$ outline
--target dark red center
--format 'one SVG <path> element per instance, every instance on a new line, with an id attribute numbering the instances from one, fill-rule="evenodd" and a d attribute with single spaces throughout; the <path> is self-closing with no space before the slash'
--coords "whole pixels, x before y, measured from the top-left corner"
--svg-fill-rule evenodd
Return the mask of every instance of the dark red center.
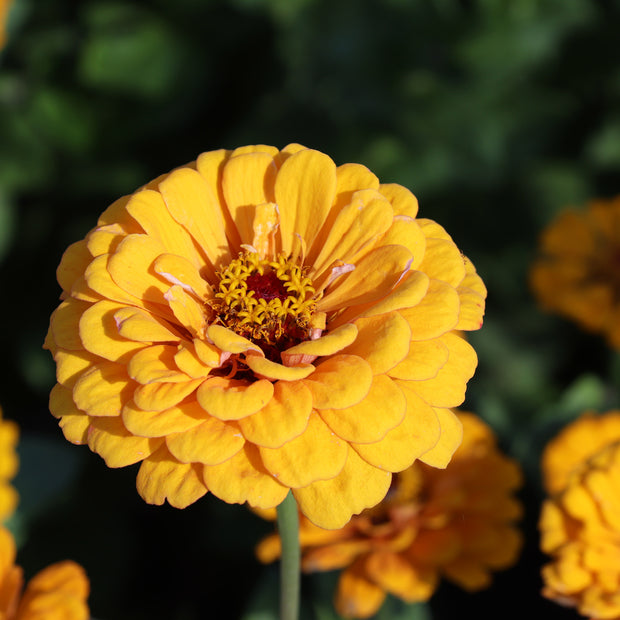
<path id="1" fill-rule="evenodd" d="M 255 273 L 246 278 L 246 282 L 248 289 L 254 291 L 257 297 L 267 300 L 278 299 L 284 300 L 288 297 L 288 293 L 284 286 L 284 282 L 277 278 L 276 273 L 272 271 L 262 275 Z"/>

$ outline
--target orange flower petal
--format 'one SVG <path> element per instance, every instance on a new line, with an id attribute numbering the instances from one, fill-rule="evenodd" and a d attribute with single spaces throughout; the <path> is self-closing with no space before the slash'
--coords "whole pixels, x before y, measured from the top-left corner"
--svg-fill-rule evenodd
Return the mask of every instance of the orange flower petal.
<path id="1" fill-rule="evenodd" d="M 122 417 L 125 427 L 133 434 L 144 437 L 162 437 L 166 435 L 187 431 L 205 422 L 205 411 L 193 400 L 162 411 L 145 411 L 135 406 L 133 402 L 126 403 L 122 411 Z"/>
<path id="2" fill-rule="evenodd" d="M 261 349 L 249 340 L 237 334 L 233 331 L 219 325 L 210 325 L 207 330 L 207 336 L 212 343 L 221 350 L 232 353 L 243 353 L 247 351 L 255 351 L 262 354 Z"/>
<path id="3" fill-rule="evenodd" d="M 87 432 L 89 425 L 90 419 L 88 415 L 76 407 L 73 401 L 71 390 L 64 387 L 57 383 L 52 389 L 50 393 L 49 407 L 53 416 L 60 419 L 59 424 L 66 439 L 72 443 L 79 445 L 84 445 L 87 441 Z"/>
<path id="4" fill-rule="evenodd" d="M 149 313 L 136 307 L 122 307 L 114 313 L 114 318 L 119 335 L 129 340 L 140 342 L 167 342 L 180 340 L 178 334 L 174 333 L 162 322 Z"/>
<path id="5" fill-rule="evenodd" d="M 209 366 L 198 356 L 192 343 L 183 343 L 175 355 L 174 358 L 175 363 L 179 370 L 192 378 L 206 378 L 214 366 Z M 217 358 L 219 362 L 219 352 L 216 352 Z"/>
<path id="6" fill-rule="evenodd" d="M 195 391 L 198 386 L 204 381 L 200 378 L 183 382 L 175 383 L 161 382 L 138 386 L 133 395 L 135 403 L 138 407 L 146 411 L 161 411 L 173 407 Z"/>
<path id="7" fill-rule="evenodd" d="M 228 503 L 243 503 L 247 501 L 251 506 L 261 508 L 271 508 L 280 504 L 289 492 L 288 487 L 282 485 L 264 468 L 256 447 L 246 443 L 243 449 L 230 459 L 218 465 L 204 467 L 204 480 L 209 490 L 219 498 Z"/>
<path id="8" fill-rule="evenodd" d="M 411 270 L 421 269 L 421 265 L 425 255 L 426 249 L 426 238 L 422 230 L 415 219 L 402 215 L 398 215 L 394 217 L 392 225 L 381 240 L 381 245 L 400 245 L 406 248 L 410 251 L 413 258 L 410 267 Z"/>
<path id="9" fill-rule="evenodd" d="M 76 351 L 67 351 L 60 349 L 55 353 L 54 357 L 57 367 L 56 372 L 58 384 L 59 383 L 72 389 L 76 382 L 84 371 L 101 361 L 99 357 L 84 350 Z"/>
<path id="10" fill-rule="evenodd" d="M 385 495 L 389 488 L 391 480 L 391 473 L 375 468 L 359 457 L 353 450 L 349 450 L 346 463 L 339 475 L 332 479 L 314 482 L 306 487 L 292 490 L 302 512 L 316 525 L 325 529 L 337 529 L 343 527 L 350 519 L 353 514 L 359 514 L 363 509 L 376 505 Z"/>
<path id="11" fill-rule="evenodd" d="M 79 336 L 79 331 L 78 327 L 82 314 L 89 308 L 90 304 L 82 301 L 78 301 L 71 298 L 62 302 L 52 314 L 50 321 L 50 329 L 56 346 L 68 350 L 80 350 L 84 348 L 81 340 Z"/>
<path id="12" fill-rule="evenodd" d="M 343 276 L 337 280 L 317 304 L 317 310 L 328 312 L 344 307 L 375 302 L 388 295 L 407 271 L 411 262 L 411 254 L 407 249 L 401 246 L 382 246 L 370 252 L 357 262 L 355 270 Z"/>
<path id="13" fill-rule="evenodd" d="M 221 420 L 236 420 L 254 414 L 265 406 L 273 396 L 274 388 L 271 382 L 263 379 L 252 383 L 242 380 L 227 379 L 222 377 L 213 377 L 204 381 L 197 392 L 197 399 L 203 409 L 213 416 Z"/>
<path id="14" fill-rule="evenodd" d="M 253 415 L 242 418 L 238 423 L 246 439 L 254 444 L 268 448 L 277 448 L 301 434 L 306 429 L 312 408 L 312 395 L 309 389 L 301 382 L 275 382 L 273 397 L 263 408 Z"/>
<path id="15" fill-rule="evenodd" d="M 260 456 L 266 468 L 278 481 L 289 487 L 303 487 L 315 481 L 330 479 L 337 475 L 342 469 L 346 461 L 348 450 L 346 443 L 334 434 L 316 412 L 310 414 L 307 426 L 303 433 L 277 448 L 259 448 Z"/>
<path id="16" fill-rule="evenodd" d="M 126 429 L 120 417 L 91 418 L 87 439 L 89 448 L 101 456 L 105 460 L 107 467 L 124 467 L 140 461 L 147 457 L 161 446 L 164 440 L 160 438 L 152 438 L 136 437 Z"/>
<path id="17" fill-rule="evenodd" d="M 431 340 L 419 341 L 411 341 L 408 354 L 402 361 L 389 371 L 389 375 L 396 378 L 408 380 L 427 380 L 435 377 L 448 360 L 450 352 L 448 347 L 441 338 L 436 338 Z"/>
<path id="18" fill-rule="evenodd" d="M 105 226 L 97 227 L 87 235 L 86 240 L 88 249 L 93 258 L 105 254 L 113 253 L 126 235 L 127 234 L 119 224 L 112 224 Z M 140 232 L 139 227 L 137 227 Z"/>
<path id="19" fill-rule="evenodd" d="M 431 280 L 429 286 L 427 294 L 421 302 L 413 307 L 405 309 L 399 311 L 408 322 L 411 328 L 412 340 L 428 340 L 439 336 L 455 328 L 458 321 L 460 303 L 457 291 L 451 286 L 438 280 Z"/>
<path id="20" fill-rule="evenodd" d="M 78 279 L 82 276 L 86 268 L 93 258 L 87 247 L 87 243 L 84 239 L 70 245 L 64 252 L 59 265 L 56 271 L 57 280 L 64 292 L 70 293 L 74 283 Z"/>
<path id="21" fill-rule="evenodd" d="M 323 419 L 338 436 L 345 440 L 360 443 L 371 443 L 379 441 L 392 429 L 402 423 L 407 407 L 406 400 L 401 390 L 390 378 L 384 375 L 379 375 L 374 377 L 369 393 L 363 400 L 354 406 L 338 410 L 324 409 L 319 412 Z M 381 411 L 381 415 L 377 415 L 377 411 Z"/>
<path id="22" fill-rule="evenodd" d="M 467 341 L 455 334 L 450 333 L 443 335 L 442 340 L 449 350 L 449 356 L 447 361 L 434 378 L 416 382 L 416 390 L 420 396 L 433 406 L 442 407 L 455 407 L 461 404 L 464 400 L 467 381 L 473 376 L 477 363 L 477 356 L 474 349 Z"/>
<path id="23" fill-rule="evenodd" d="M 360 357 L 340 354 L 325 360 L 318 365 L 315 371 L 309 378 L 304 380 L 304 384 L 310 389 L 313 399 L 313 406 L 318 409 L 341 409 L 352 406 L 360 402 L 368 394 L 372 381 L 372 370 L 369 364 Z"/>
<path id="24" fill-rule="evenodd" d="M 181 383 L 189 382 L 190 377 L 179 371 L 176 366 L 175 359 L 178 349 L 176 345 L 156 344 L 145 348 L 141 350 L 132 357 L 127 366 L 127 371 L 130 377 L 139 383 L 145 385 L 158 382 Z"/>
<path id="25" fill-rule="evenodd" d="M 199 299 L 204 299 L 209 295 L 211 290 L 207 282 L 201 275 L 197 267 L 184 257 L 171 254 L 161 254 L 155 261 L 153 267 L 155 272 L 173 284 L 179 285 L 186 291 L 192 294 Z"/>
<path id="26" fill-rule="evenodd" d="M 441 428 L 439 419 L 435 411 L 422 400 L 405 382 L 400 381 L 396 383 L 401 389 L 407 401 L 407 410 L 401 423 L 389 431 L 381 440 L 374 443 L 351 443 L 351 447 L 366 461 L 373 466 L 392 472 L 401 471 L 408 467 L 436 444 L 440 437 Z"/>
<path id="27" fill-rule="evenodd" d="M 264 357 L 257 355 L 248 354 L 245 359 L 245 363 L 253 372 L 258 377 L 272 380 L 291 381 L 297 381 L 305 378 L 314 372 L 315 368 L 312 364 L 299 364 L 295 366 L 286 366 L 270 360 Z"/>
<path id="28" fill-rule="evenodd" d="M 184 327 L 191 333 L 193 337 L 204 338 L 207 327 L 207 322 L 204 309 L 204 305 L 198 302 L 193 296 L 188 293 L 179 285 L 174 285 L 166 292 L 165 297 L 178 323 Z"/>
<path id="29" fill-rule="evenodd" d="M 430 449 L 419 457 L 420 460 L 430 466 L 438 468 L 446 468 L 450 461 L 454 453 L 461 443 L 463 435 L 462 424 L 456 415 L 449 409 L 434 408 L 435 412 L 439 421 L 441 428 L 441 434 L 436 444 Z"/>
<path id="30" fill-rule="evenodd" d="M 162 505 L 166 499 L 171 506 L 181 509 L 190 505 L 206 494 L 207 490 L 202 479 L 201 473 L 202 467 L 197 464 L 187 464 L 178 462 L 169 452 L 164 444 L 159 449 L 144 460 L 141 465 L 136 480 L 138 493 L 148 504 Z"/>
<path id="31" fill-rule="evenodd" d="M 432 279 L 440 280 L 456 287 L 461 283 L 465 276 L 465 268 L 464 259 L 458 248 L 452 240 L 427 237 L 426 243 L 426 247 L 423 260 L 419 265 L 419 269 L 424 272 Z M 423 224 L 421 229 L 426 232 Z"/>
<path id="32" fill-rule="evenodd" d="M 285 366 L 294 366 L 304 361 L 311 360 L 320 356 L 334 355 L 355 341 L 358 331 L 357 325 L 349 324 L 345 324 L 316 339 L 304 341 L 282 352 L 281 357 Z"/>
<path id="33" fill-rule="evenodd" d="M 335 599 L 335 608 L 340 615 L 346 618 L 369 618 L 378 612 L 386 597 L 386 593 L 383 589 L 366 578 L 363 571 L 356 570 L 355 565 L 342 572 L 339 579 Z"/>
<path id="34" fill-rule="evenodd" d="M 125 367 L 121 365 L 102 361 L 101 363 L 84 372 L 76 382 L 73 391 L 73 399 L 78 408 L 93 416 L 119 416 L 123 406 L 130 399 L 136 384 L 129 380 Z"/>
<path id="35" fill-rule="evenodd" d="M 311 149 L 305 149 L 297 152 L 284 161 L 277 175 L 275 183 L 275 201 L 280 209 L 280 233 L 283 253 L 290 254 L 293 248 L 292 243 L 297 233 L 305 240 L 308 248 L 312 248 L 312 244 L 334 200 L 336 188 L 336 165 L 327 155 Z"/>
<path id="36" fill-rule="evenodd" d="M 170 435 L 165 439 L 169 450 L 179 461 L 188 463 L 195 462 L 203 463 L 207 465 L 216 465 L 228 460 L 243 448 L 245 441 L 238 427 L 233 424 L 220 421 L 215 418 L 207 417 L 198 425 L 179 433 Z"/>
<path id="37" fill-rule="evenodd" d="M 256 152 L 252 153 L 233 154 L 224 167 L 222 175 L 222 188 L 226 206 L 237 229 L 242 243 L 252 243 L 254 235 L 253 227 L 256 205 L 275 202 L 273 191 L 273 186 L 277 170 L 271 155 L 263 152 Z"/>
<path id="38" fill-rule="evenodd" d="M 416 217 L 419 208 L 417 199 L 411 191 L 400 185 L 392 183 L 380 184 L 379 190 L 391 203 L 393 207 L 395 215 L 404 215 L 412 218 Z"/>
<path id="39" fill-rule="evenodd" d="M 384 374 L 399 363 L 408 354 L 411 331 L 407 322 L 397 311 L 369 318 L 361 318 L 356 320 L 355 324 L 359 330 L 357 338 L 354 343 L 345 349 L 343 353 L 357 356 L 363 359 L 371 366 L 373 374 Z"/>

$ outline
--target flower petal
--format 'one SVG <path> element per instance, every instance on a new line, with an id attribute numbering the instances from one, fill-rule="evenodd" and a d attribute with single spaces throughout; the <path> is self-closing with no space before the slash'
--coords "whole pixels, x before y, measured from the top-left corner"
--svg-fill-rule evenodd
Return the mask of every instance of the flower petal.
<path id="1" fill-rule="evenodd" d="M 366 461 L 375 467 L 393 472 L 402 471 L 411 465 L 415 460 L 428 452 L 439 440 L 441 431 L 440 422 L 435 411 L 412 390 L 406 382 L 396 382 L 407 400 L 407 410 L 402 422 L 397 426 L 389 431 L 381 440 L 374 443 L 351 443 L 351 447 Z"/>
<path id="2" fill-rule="evenodd" d="M 169 452 L 163 444 L 159 449 L 142 462 L 136 480 L 138 493 L 148 504 L 162 505 L 166 499 L 171 506 L 182 509 L 190 505 L 206 494 L 207 490 L 202 479 L 201 472 L 202 467 L 196 464 L 187 464 L 178 462 Z"/>
<path id="3" fill-rule="evenodd" d="M 448 360 L 433 378 L 422 381 L 416 382 L 415 387 L 417 393 L 431 405 L 439 407 L 456 407 L 464 401 L 467 381 L 473 376 L 477 363 L 477 356 L 472 346 L 464 339 L 453 333 L 447 333 L 441 339 L 448 348 L 449 352 Z"/>
<path id="4" fill-rule="evenodd" d="M 293 240 L 296 234 L 301 235 L 310 250 L 315 238 L 334 200 L 336 188 L 336 165 L 327 155 L 311 149 L 305 149 L 297 152 L 284 161 L 277 175 L 275 183 L 275 201 L 280 209 L 281 250 L 289 255 L 293 248 Z"/>
<path id="5" fill-rule="evenodd" d="M 411 331 L 407 322 L 397 311 L 369 318 L 361 318 L 356 320 L 355 324 L 359 330 L 357 338 L 354 343 L 345 349 L 343 353 L 357 356 L 365 360 L 371 367 L 374 375 L 384 374 L 399 363 L 408 354 Z"/>
<path id="6" fill-rule="evenodd" d="M 238 427 L 233 423 L 226 423 L 211 417 L 206 417 L 200 424 L 184 431 L 170 435 L 165 439 L 169 450 L 179 461 L 188 463 L 195 462 L 211 465 L 217 465 L 231 458 L 243 448 L 245 441 Z"/>
<path id="7" fill-rule="evenodd" d="M 438 280 L 431 280 L 426 294 L 422 301 L 414 307 L 403 309 L 399 311 L 408 322 L 411 329 L 411 340 L 426 340 L 437 337 L 455 328 L 458 321 L 460 303 L 457 291 L 451 286 Z"/>
<path id="8" fill-rule="evenodd" d="M 341 326 L 314 340 L 304 341 L 282 352 L 281 357 L 285 366 L 293 366 L 305 361 L 312 361 L 315 357 L 333 355 L 340 351 L 355 341 L 358 331 L 357 326 L 349 323 Z"/>
<path id="9" fill-rule="evenodd" d="M 135 391 L 133 397 L 136 405 L 141 409 L 148 411 L 161 411 L 174 407 L 198 388 L 205 379 L 199 378 L 183 382 L 175 383 L 161 382 L 144 385 L 139 385 Z"/>
<path id="10" fill-rule="evenodd" d="M 272 399 L 274 390 L 273 385 L 270 381 L 262 379 L 252 383 L 242 380 L 227 379 L 223 377 L 212 377 L 204 381 L 197 392 L 197 399 L 203 409 L 213 416 L 221 420 L 236 420 L 254 414 L 265 406 Z"/>
<path id="11" fill-rule="evenodd" d="M 245 357 L 245 363 L 253 372 L 258 377 L 272 380 L 293 381 L 304 379 L 314 372 L 315 368 L 312 364 L 299 364 L 295 366 L 286 366 L 270 360 L 262 356 L 249 354 Z"/>
<path id="12" fill-rule="evenodd" d="M 407 249 L 401 246 L 382 246 L 366 254 L 357 264 L 355 270 L 339 278 L 328 290 L 325 295 L 317 304 L 317 310 L 328 312 L 344 307 L 378 301 L 390 293 L 407 271 L 411 262 L 411 254 Z"/>
<path id="13" fill-rule="evenodd" d="M 424 380 L 434 378 L 445 364 L 448 360 L 450 353 L 448 347 L 440 337 L 435 339 L 419 341 L 411 341 L 408 354 L 401 362 L 391 369 L 388 373 L 391 377 L 408 380 Z"/>
<path id="14" fill-rule="evenodd" d="M 159 344 L 147 347 L 141 350 L 132 357 L 127 366 L 127 371 L 130 377 L 139 383 L 143 385 L 159 382 L 179 383 L 189 381 L 190 377 L 179 371 L 174 360 L 179 348 L 175 345 Z"/>
<path id="15" fill-rule="evenodd" d="M 136 437 L 126 429 L 120 417 L 110 417 L 106 418 L 91 418 L 88 433 L 88 444 L 90 449 L 100 455 L 105 460 L 107 467 L 122 467 L 133 464 L 142 460 L 158 449 L 163 442 L 163 438 L 152 438 Z"/>
<path id="16" fill-rule="evenodd" d="M 438 582 L 438 573 L 434 568 L 414 566 L 399 554 L 386 551 L 379 551 L 369 554 L 365 562 L 365 567 L 367 574 L 378 586 L 410 603 L 428 600 L 435 590 Z"/>
<path id="17" fill-rule="evenodd" d="M 186 167 L 173 171 L 159 184 L 158 188 L 172 217 L 188 231 L 197 242 L 204 255 L 217 269 L 230 260 L 231 256 L 226 233 L 226 226 L 218 198 L 217 181 L 212 178 L 206 179 L 205 174 L 210 175 L 212 170 L 217 174 L 218 166 L 213 164 L 214 157 L 221 159 L 226 156 L 225 150 L 200 156 L 196 162 L 197 171 Z"/>
<path id="18" fill-rule="evenodd" d="M 87 247 L 87 243 L 84 239 L 70 245 L 64 252 L 59 265 L 56 271 L 57 280 L 64 292 L 70 293 L 74 283 L 78 279 L 82 276 L 86 268 L 93 258 Z"/>
<path id="19" fill-rule="evenodd" d="M 335 606 L 337 613 L 346 618 L 369 618 L 378 612 L 386 597 L 386 593 L 383 589 L 366 578 L 363 570 L 356 570 L 355 564 L 341 573 L 338 583 L 335 599 Z"/>
<path id="20" fill-rule="evenodd" d="M 260 447 L 259 451 L 264 465 L 275 478 L 283 484 L 292 488 L 303 487 L 318 480 L 325 480 L 333 478 L 339 474 L 345 463 L 349 451 L 345 442 L 335 435 L 316 412 L 311 412 L 307 426 L 303 433 L 278 448 L 268 448 Z"/>
<path id="21" fill-rule="evenodd" d="M 360 357 L 340 354 L 329 358 L 317 365 L 315 372 L 307 379 L 303 383 L 310 389 L 313 399 L 313 406 L 318 409 L 341 409 L 352 406 L 360 402 L 368 394 L 372 381 L 372 370 L 369 364 Z"/>
<path id="22" fill-rule="evenodd" d="M 53 312 L 50 319 L 50 329 L 56 346 L 64 349 L 76 351 L 85 348 L 79 336 L 79 323 L 83 313 L 92 305 L 88 303 L 70 298 L 61 303 Z"/>
<path id="23" fill-rule="evenodd" d="M 165 294 L 165 298 L 179 324 L 189 331 L 193 337 L 204 338 L 207 327 L 207 322 L 203 305 L 196 300 L 193 295 L 188 293 L 179 285 L 173 285 Z"/>
<path id="24" fill-rule="evenodd" d="M 273 187 L 277 170 L 273 158 L 270 154 L 261 152 L 234 155 L 225 164 L 222 175 L 222 189 L 226 206 L 237 229 L 242 243 L 252 243 L 254 236 L 253 226 L 256 205 L 275 202 Z"/>
<path id="25" fill-rule="evenodd" d="M 346 463 L 339 475 L 332 479 L 314 482 L 306 487 L 292 490 L 302 513 L 316 525 L 325 529 L 337 529 L 343 527 L 350 519 L 353 514 L 358 514 L 366 508 L 372 507 L 382 500 L 389 488 L 392 477 L 390 473 L 373 467 L 359 457 L 353 450 L 349 450 Z"/>
<path id="26" fill-rule="evenodd" d="M 114 318 L 118 332 L 122 337 L 132 341 L 143 342 L 167 342 L 180 340 L 178 334 L 173 333 L 163 321 L 159 320 L 151 314 L 135 307 L 122 307 L 114 313 Z"/>
<path id="27" fill-rule="evenodd" d="M 175 363 L 179 370 L 192 378 L 206 378 L 213 368 L 205 364 L 203 360 L 199 358 L 193 343 L 183 343 L 175 355 L 174 358 Z M 219 360 L 219 351 L 216 358 Z"/>
<path id="28" fill-rule="evenodd" d="M 161 254 L 155 261 L 153 266 L 155 272 L 166 279 L 172 284 L 176 284 L 180 286 L 187 292 L 192 294 L 199 299 L 205 299 L 210 293 L 210 287 L 200 273 L 197 267 L 184 257 L 171 254 Z"/>
<path id="29" fill-rule="evenodd" d="M 433 467 L 444 468 L 448 465 L 456 449 L 460 446 L 463 434 L 462 424 L 456 415 L 449 409 L 435 408 L 436 413 L 441 427 L 441 434 L 439 439 L 435 445 L 428 451 L 419 457 L 421 461 Z"/>
<path id="30" fill-rule="evenodd" d="M 380 184 L 379 190 L 391 203 L 393 207 L 395 215 L 404 215 L 415 219 L 418 212 L 418 201 L 414 194 L 402 185 L 392 183 Z"/>
<path id="31" fill-rule="evenodd" d="M 256 445 L 271 448 L 277 448 L 301 434 L 306 429 L 312 408 L 312 396 L 310 390 L 301 382 L 287 382 L 279 381 L 274 384 L 274 396 L 263 408 L 253 415 L 242 418 L 238 423 L 246 439 Z"/>
<path id="32" fill-rule="evenodd" d="M 166 435 L 187 431 L 203 423 L 206 417 L 204 410 L 200 407 L 196 401 L 191 401 L 187 403 L 179 403 L 178 405 L 162 411 L 145 411 L 137 407 L 132 400 L 123 407 L 122 417 L 125 427 L 133 434 L 144 437 L 162 437 Z"/>
<path id="33" fill-rule="evenodd" d="M 73 399 L 77 407 L 91 416 L 119 416 L 123 405 L 130 400 L 136 385 L 129 378 L 124 366 L 107 362 L 102 362 L 84 372 L 76 382 L 73 388 Z"/>
<path id="34" fill-rule="evenodd" d="M 204 480 L 209 490 L 219 498 L 228 503 L 243 503 L 247 501 L 252 507 L 263 508 L 271 508 L 280 504 L 289 492 L 288 487 L 282 485 L 264 468 L 256 447 L 246 443 L 243 449 L 230 459 L 218 465 L 204 467 Z"/>
<path id="35" fill-rule="evenodd" d="M 89 415 L 78 409 L 73 401 L 71 390 L 64 387 L 57 383 L 52 389 L 50 393 L 49 405 L 50 411 L 54 417 L 60 418 L 59 424 L 66 439 L 72 443 L 79 445 L 84 445 L 87 441 L 87 432 L 90 420 Z"/>
<path id="36" fill-rule="evenodd" d="M 210 325 L 207 330 L 207 336 L 212 343 L 221 350 L 232 353 L 244 353 L 247 351 L 255 351 L 262 353 L 261 349 L 249 340 L 237 334 L 231 330 L 219 325 Z"/>
<path id="37" fill-rule="evenodd" d="M 354 406 L 339 410 L 325 409 L 320 411 L 321 417 L 338 436 L 348 441 L 359 443 L 370 443 L 379 441 L 386 435 L 388 431 L 399 425 L 403 420 L 407 409 L 407 402 L 401 390 L 390 378 L 384 375 L 379 375 L 374 377 L 369 393 L 363 400 Z"/>
<path id="38" fill-rule="evenodd" d="M 413 258 L 410 267 L 412 270 L 420 268 L 421 271 L 425 271 L 421 267 L 426 251 L 427 242 L 423 232 L 416 220 L 403 215 L 395 216 L 391 226 L 384 236 L 380 240 L 381 245 L 400 245 L 407 248 L 411 253 Z"/>

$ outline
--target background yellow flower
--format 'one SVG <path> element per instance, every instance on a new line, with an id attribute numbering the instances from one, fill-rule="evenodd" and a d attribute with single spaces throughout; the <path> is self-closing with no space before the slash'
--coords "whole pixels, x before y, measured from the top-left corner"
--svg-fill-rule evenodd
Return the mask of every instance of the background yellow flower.
<path id="1" fill-rule="evenodd" d="M 551 562 L 543 567 L 542 574 L 544 582 L 543 595 L 563 605 L 574 606 L 579 613 L 595 620 L 620 618 L 620 518 L 620 441 L 603 448 L 576 468 L 569 477 L 564 490 L 544 503 L 540 519 L 541 543 L 542 550 L 551 556 Z"/>
<path id="2" fill-rule="evenodd" d="M 263 145 L 203 153 L 195 162 L 160 177 L 108 207 L 88 236 L 66 250 L 57 273 L 64 299 L 52 316 L 46 344 L 56 360 L 58 383 L 51 392 L 50 407 L 70 442 L 87 445 L 114 468 L 142 461 L 137 479 L 138 491 L 148 503 L 186 507 L 209 491 L 224 501 L 268 509 L 280 504 L 291 488 L 303 513 L 318 525 L 335 529 L 385 496 L 393 475 L 419 459 L 433 467 L 445 467 L 461 440 L 461 424 L 449 408 L 460 405 L 478 360 L 472 347 L 454 331 L 481 327 L 486 291 L 481 279 L 441 225 L 417 217 L 417 199 L 401 185 L 383 184 L 367 168 L 356 164 L 337 165 L 323 153 L 293 144 L 282 150 Z"/>
<path id="3" fill-rule="evenodd" d="M 592 201 L 582 210 L 571 209 L 561 212 L 542 234 L 540 241 L 540 256 L 531 268 L 531 283 L 535 294 L 544 308 L 564 316 L 578 323 L 586 330 L 603 334 L 611 347 L 620 348 L 620 197 L 612 199 Z"/>
<path id="4" fill-rule="evenodd" d="M 19 429 L 16 423 L 10 420 L 6 420 L 2 419 L 2 410 L 0 407 L 0 523 L 13 514 L 17 505 L 19 497 L 17 491 L 10 482 L 16 474 L 19 466 L 19 460 L 17 455 L 16 448 L 19 436 Z"/>
<path id="5" fill-rule="evenodd" d="M 463 424 L 463 442 L 444 471 L 418 463 L 395 476 L 389 494 L 379 505 L 356 516 L 341 530 L 322 530 L 303 517 L 299 528 L 303 569 L 308 572 L 341 569 L 335 601 L 338 612 L 345 617 L 368 617 L 376 613 L 388 592 L 410 603 L 430 599 L 442 576 L 471 592 L 490 586 L 492 572 L 512 565 L 517 559 L 523 539 L 516 526 L 523 509 L 513 494 L 523 481 L 518 463 L 500 453 L 491 428 L 473 414 L 461 411 L 458 415 Z M 280 554 L 280 538 L 275 534 L 263 540 L 256 549 L 259 559 L 264 562 L 274 561 Z"/>
<path id="6" fill-rule="evenodd" d="M 0 527 L 0 617 L 4 620 L 87 620 L 90 616 L 87 601 L 89 590 L 88 579 L 82 567 L 71 561 L 58 562 L 40 571 L 28 582 L 23 592 L 23 572 L 21 567 L 15 565 L 16 548 L 13 538 L 9 531 Z"/>

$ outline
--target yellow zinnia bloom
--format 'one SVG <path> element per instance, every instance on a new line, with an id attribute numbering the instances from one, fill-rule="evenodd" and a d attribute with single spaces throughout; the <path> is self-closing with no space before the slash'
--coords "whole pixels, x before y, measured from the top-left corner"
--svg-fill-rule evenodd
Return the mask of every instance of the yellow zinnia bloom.
<path id="1" fill-rule="evenodd" d="M 16 450 L 19 434 L 19 429 L 16 423 L 12 421 L 2 419 L 2 410 L 0 407 L 0 523 L 13 514 L 18 502 L 18 493 L 10 483 L 12 479 L 17 473 L 19 462 Z"/>
<path id="2" fill-rule="evenodd" d="M 419 463 L 394 476 L 392 487 L 382 503 L 353 517 L 341 530 L 323 530 L 302 517 L 300 521 L 300 543 L 302 551 L 302 568 L 307 572 L 344 569 L 339 578 L 335 602 L 338 612 L 345 617 L 364 618 L 376 614 L 388 592 L 410 603 L 429 600 L 442 576 L 470 592 L 489 587 L 492 571 L 508 567 L 515 562 L 521 547 L 521 536 L 515 525 L 522 512 L 520 503 L 512 496 L 523 480 L 518 464 L 499 452 L 492 430 L 472 413 L 458 413 L 463 425 L 463 442 L 444 471 Z M 263 540 L 256 549 L 259 559 L 264 562 L 274 561 L 280 554 L 280 538 L 275 534 Z"/>
<path id="3" fill-rule="evenodd" d="M 0 619 L 5 620 L 87 620 L 90 616 L 87 600 L 89 593 L 89 584 L 88 579 L 82 567 L 71 561 L 58 562 L 42 570 L 29 581 L 22 595 L 23 573 L 22 569 L 14 564 L 16 554 L 15 543 L 9 531 L 0 527 Z"/>
<path id="4" fill-rule="evenodd" d="M 611 347 L 620 348 L 620 196 L 612 200 L 591 201 L 584 210 L 564 210 L 542 234 L 540 242 L 540 256 L 533 266 L 531 272 L 531 284 L 538 299 L 546 310 L 560 314 L 578 323 L 586 330 L 604 334 Z"/>
<path id="5" fill-rule="evenodd" d="M 570 475 L 563 491 L 544 503 L 540 519 L 541 549 L 552 557 L 551 562 L 543 567 L 542 573 L 544 584 L 543 595 L 563 605 L 574 606 L 580 614 L 596 620 L 620 620 L 620 441 L 603 448 Z"/>
<path id="6" fill-rule="evenodd" d="M 486 291 L 473 267 L 438 223 L 417 218 L 418 202 L 408 190 L 396 184 L 381 184 L 367 168 L 356 164 L 337 165 L 325 154 L 294 144 L 282 149 L 261 145 L 203 153 L 196 161 L 160 177 L 109 207 L 85 239 L 67 248 L 57 272 L 64 299 L 52 316 L 46 344 L 56 360 L 58 383 L 51 392 L 50 407 L 69 441 L 87 445 L 114 468 L 142 461 L 137 478 L 138 491 L 148 503 L 186 507 L 209 491 L 224 501 L 265 509 L 279 505 L 291 488 L 303 513 L 317 524 L 329 528 L 341 527 L 352 515 L 379 502 L 390 487 L 391 475 L 419 460 L 444 468 L 461 440 L 461 425 L 449 408 L 461 403 L 477 362 L 473 348 L 453 331 L 480 328 Z"/>
<path id="7" fill-rule="evenodd" d="M 590 411 L 585 412 L 576 420 L 567 426 L 550 441 L 546 444 L 541 461 L 544 486 L 548 494 L 552 495 L 563 490 L 572 472 L 605 446 L 620 440 L 620 411 L 613 410 L 602 414 L 597 414 Z"/>

